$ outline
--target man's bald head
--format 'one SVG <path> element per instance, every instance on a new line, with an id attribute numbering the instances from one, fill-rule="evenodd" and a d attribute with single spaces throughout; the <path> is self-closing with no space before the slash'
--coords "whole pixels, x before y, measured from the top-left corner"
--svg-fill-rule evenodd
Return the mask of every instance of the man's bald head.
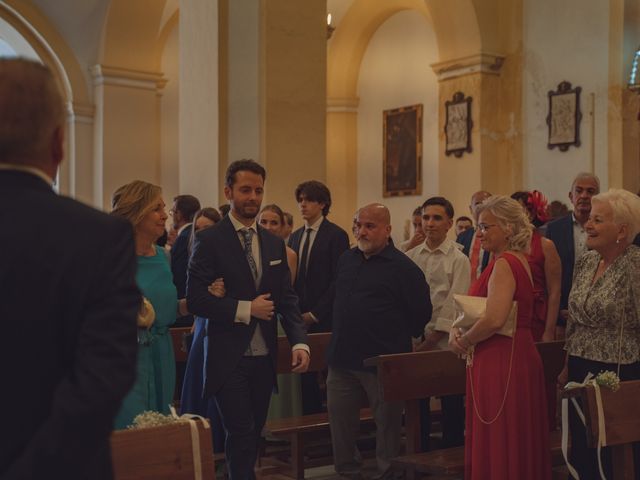
<path id="1" fill-rule="evenodd" d="M 469 205 L 470 212 L 477 223 L 478 220 L 478 215 L 477 210 L 478 206 L 488 198 L 492 196 L 491 192 L 481 190 L 474 193 L 471 198 L 470 207 Z"/>
<path id="2" fill-rule="evenodd" d="M 391 219 L 389 211 L 387 207 L 378 203 L 373 203 L 363 207 L 358 210 L 354 223 L 354 232 L 358 243 L 358 247 L 363 253 L 366 259 L 381 252 L 388 245 L 391 232 Z"/>
<path id="3" fill-rule="evenodd" d="M 65 110 L 63 101 L 51 71 L 41 63 L 19 58 L 0 59 L 0 163 L 35 166 L 54 174 L 58 164 L 62 158 L 63 129 L 65 121 Z"/>

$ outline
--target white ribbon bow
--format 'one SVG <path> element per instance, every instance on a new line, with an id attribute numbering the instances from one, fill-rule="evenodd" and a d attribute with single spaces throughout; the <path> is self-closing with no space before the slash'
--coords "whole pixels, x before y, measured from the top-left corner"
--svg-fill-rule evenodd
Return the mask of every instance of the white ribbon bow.
<path id="1" fill-rule="evenodd" d="M 599 433 L 598 437 L 597 452 L 599 471 L 602 480 L 607 480 L 603 470 L 601 460 L 601 447 L 606 445 L 606 439 L 605 422 L 600 389 L 592 373 L 589 372 L 582 383 L 572 382 L 567 383 L 564 387 L 564 391 L 590 386 L 594 386 L 596 401 Z M 572 477 L 579 480 L 579 474 L 569 462 L 567 453 L 568 445 L 568 398 L 562 398 L 562 452 L 567 466 Z M 571 400 L 581 421 L 586 429 L 586 422 L 585 417 L 575 397 L 572 397 Z"/>
<path id="2" fill-rule="evenodd" d="M 177 413 L 174 407 L 170 405 L 170 412 L 172 417 L 179 420 L 184 421 L 189 423 L 190 429 L 192 448 L 192 452 L 194 468 L 194 480 L 203 480 L 202 469 L 202 464 L 198 429 L 197 424 L 194 419 L 201 419 L 205 429 L 210 429 L 208 420 L 201 416 L 187 413 L 180 416 Z"/>

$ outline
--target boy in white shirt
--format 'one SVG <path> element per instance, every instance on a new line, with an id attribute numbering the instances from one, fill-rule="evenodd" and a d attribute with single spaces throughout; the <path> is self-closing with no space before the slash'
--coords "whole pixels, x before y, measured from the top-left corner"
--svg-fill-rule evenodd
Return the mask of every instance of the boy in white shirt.
<path id="1" fill-rule="evenodd" d="M 415 350 L 420 351 L 447 349 L 448 336 L 454 317 L 453 294 L 467 294 L 470 282 L 470 265 L 468 257 L 462 253 L 460 245 L 446 237 L 453 224 L 454 213 L 453 204 L 443 197 L 431 197 L 422 204 L 422 226 L 425 236 L 424 242 L 405 253 L 423 270 L 430 289 L 430 296 L 433 307 L 432 318 L 425 328 L 424 339 L 416 345 Z M 443 446 L 447 448 L 464 444 L 464 400 L 462 395 L 442 397 Z M 423 439 L 425 441 L 430 430 L 429 405 L 428 398 L 422 408 Z"/>

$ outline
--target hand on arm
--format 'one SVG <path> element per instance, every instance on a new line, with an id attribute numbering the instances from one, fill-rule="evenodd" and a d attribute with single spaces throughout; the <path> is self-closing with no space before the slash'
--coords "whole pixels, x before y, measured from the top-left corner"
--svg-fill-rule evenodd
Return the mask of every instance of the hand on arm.
<path id="1" fill-rule="evenodd" d="M 262 320 L 271 320 L 274 315 L 274 302 L 270 299 L 271 295 L 270 293 L 258 295 L 251 303 L 251 316 L 255 317 Z"/>

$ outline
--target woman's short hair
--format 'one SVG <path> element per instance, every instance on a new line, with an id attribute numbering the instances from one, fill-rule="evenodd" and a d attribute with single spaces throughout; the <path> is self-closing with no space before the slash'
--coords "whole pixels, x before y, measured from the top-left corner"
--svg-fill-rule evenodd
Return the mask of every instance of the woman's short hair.
<path id="1" fill-rule="evenodd" d="M 193 224 L 194 228 L 197 221 L 199 217 L 204 217 L 212 221 L 214 224 L 219 222 L 222 218 L 219 212 L 213 207 L 204 207 L 196 212 L 193 216 Z"/>
<path id="2" fill-rule="evenodd" d="M 624 189 L 610 189 L 606 192 L 600 193 L 592 197 L 592 203 L 607 203 L 611 208 L 613 212 L 613 218 L 615 223 L 620 225 L 624 224 L 628 225 L 629 233 L 626 239 L 628 243 L 632 243 L 635 237 L 640 231 L 640 197 Z"/>
<path id="3" fill-rule="evenodd" d="M 154 202 L 162 193 L 161 187 L 150 183 L 139 180 L 135 181 L 120 187 L 115 191 L 112 197 L 112 210 L 111 214 L 125 218 L 135 227 L 141 222 L 145 215 L 155 207 Z"/>
<path id="4" fill-rule="evenodd" d="M 260 214 L 265 211 L 270 211 L 276 214 L 280 219 L 281 226 L 285 226 L 285 215 L 283 211 L 278 205 L 274 204 L 270 204 L 265 206 L 261 209 Z"/>
<path id="5" fill-rule="evenodd" d="M 219 222 L 222 218 L 219 212 L 215 208 L 211 207 L 206 207 L 197 211 L 193 216 L 191 227 L 189 240 L 188 245 L 188 252 L 191 253 L 195 239 L 196 231 L 196 227 L 197 221 L 200 217 L 204 217 L 209 219 L 215 224 Z"/>
<path id="6" fill-rule="evenodd" d="M 489 211 L 496 217 L 500 227 L 510 232 L 508 238 L 508 249 L 514 251 L 525 252 L 529 251 L 531 238 L 533 230 L 533 226 L 530 222 L 526 212 L 518 201 L 503 195 L 494 195 L 485 200 L 482 204 L 478 206 L 478 215 L 484 211 Z"/>

